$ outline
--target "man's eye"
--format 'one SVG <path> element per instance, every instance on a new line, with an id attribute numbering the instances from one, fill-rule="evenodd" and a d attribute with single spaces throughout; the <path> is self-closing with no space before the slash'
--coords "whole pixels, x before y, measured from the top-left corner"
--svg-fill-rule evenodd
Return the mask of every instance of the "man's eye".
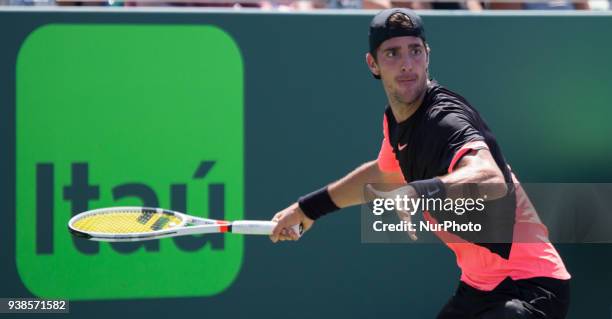
<path id="1" fill-rule="evenodd" d="M 394 57 L 396 56 L 396 52 L 394 51 L 387 51 L 386 54 L 387 57 Z"/>
<path id="2" fill-rule="evenodd" d="M 420 55 L 422 52 L 422 50 L 420 49 L 413 49 L 412 52 L 413 55 Z"/>

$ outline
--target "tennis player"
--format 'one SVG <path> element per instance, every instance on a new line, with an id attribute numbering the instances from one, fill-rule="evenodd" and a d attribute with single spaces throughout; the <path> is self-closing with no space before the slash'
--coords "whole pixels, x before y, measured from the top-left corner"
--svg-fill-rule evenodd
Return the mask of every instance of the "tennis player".
<path id="1" fill-rule="evenodd" d="M 546 229 L 539 221 L 532 206 L 506 161 L 494 136 L 477 111 L 461 96 L 443 87 L 429 78 L 430 49 L 427 43 L 422 19 L 409 9 L 388 9 L 377 14 L 370 23 L 369 51 L 366 55 L 366 62 L 373 76 L 381 80 L 388 102 L 383 121 L 384 136 L 378 158 L 362 165 L 341 179 L 302 197 L 298 201 L 275 215 L 273 220 L 279 222 L 270 238 L 273 242 L 299 239 L 289 226 L 301 223 L 307 231 L 318 218 L 342 208 L 364 203 L 364 185 L 371 183 L 407 183 L 406 192 L 414 197 L 445 198 L 449 195 L 449 185 L 461 183 L 485 183 L 502 186 L 493 188 L 494 198 L 502 198 L 512 203 L 511 217 L 499 225 L 498 233 L 505 239 L 489 244 L 472 241 L 455 242 L 442 239 L 455 254 L 462 272 L 459 285 L 455 293 L 438 314 L 438 318 L 565 318 L 569 304 L 569 274 L 553 245 L 546 242 L 516 242 L 517 228 L 530 225 L 529 233 L 546 236 Z M 435 218 L 426 212 L 424 218 L 435 222 Z"/>

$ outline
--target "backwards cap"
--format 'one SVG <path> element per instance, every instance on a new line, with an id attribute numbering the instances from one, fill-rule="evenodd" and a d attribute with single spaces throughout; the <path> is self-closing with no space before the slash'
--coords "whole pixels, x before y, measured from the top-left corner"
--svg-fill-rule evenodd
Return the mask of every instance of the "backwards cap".
<path id="1" fill-rule="evenodd" d="M 413 36 L 421 38 L 425 43 L 425 32 L 422 20 L 415 12 L 409 9 L 401 8 L 393 8 L 384 10 L 377 14 L 372 20 L 370 24 L 369 39 L 370 53 L 375 56 L 376 51 L 383 42 L 391 38 L 405 36 Z M 400 13 L 405 15 L 408 19 L 408 27 L 399 26 L 393 26 L 389 25 L 389 18 L 396 13 Z"/>

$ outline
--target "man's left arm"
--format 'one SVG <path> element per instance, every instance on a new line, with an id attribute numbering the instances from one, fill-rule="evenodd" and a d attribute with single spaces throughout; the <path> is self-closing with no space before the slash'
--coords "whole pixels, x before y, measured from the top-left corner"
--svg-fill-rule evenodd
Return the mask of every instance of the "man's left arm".
<path id="1" fill-rule="evenodd" d="M 450 166 L 447 174 L 429 179 L 414 181 L 392 191 L 379 191 L 371 186 L 367 187 L 374 196 L 384 198 L 396 198 L 396 196 L 421 197 L 465 198 L 471 196 L 484 197 L 488 200 L 492 200 L 500 198 L 506 195 L 508 188 L 503 175 L 496 163 L 491 153 L 484 143 L 479 141 L 485 147 L 478 147 L 467 149 L 462 149 L 463 154 L 457 153 L 456 158 Z M 474 193 L 475 188 L 479 193 Z"/>
<path id="2" fill-rule="evenodd" d="M 463 196 L 463 185 L 472 184 L 486 185 L 486 187 L 478 187 L 482 191 L 480 195 L 486 195 L 488 199 L 495 199 L 505 196 L 507 191 L 507 186 L 502 172 L 495 161 L 489 149 L 483 146 L 470 148 L 466 145 L 462 150 L 467 149 L 456 162 L 452 162 L 448 174 L 439 177 L 439 180 L 444 184 L 447 197 L 454 198 Z M 475 144 L 481 143 L 485 142 L 476 142 Z"/>

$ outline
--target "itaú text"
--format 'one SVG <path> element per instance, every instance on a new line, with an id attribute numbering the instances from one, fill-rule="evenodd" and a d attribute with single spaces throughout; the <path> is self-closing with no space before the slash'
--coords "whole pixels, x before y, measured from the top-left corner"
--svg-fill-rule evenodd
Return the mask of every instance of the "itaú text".
<path id="1" fill-rule="evenodd" d="M 461 224 L 454 221 L 446 221 L 442 223 L 431 223 L 427 221 L 420 221 L 418 225 L 418 231 L 440 231 L 463 232 L 480 232 L 482 228 L 481 224 L 474 223 L 470 222 Z M 373 224 L 374 231 L 379 232 L 388 232 L 416 231 L 417 225 L 406 221 L 403 221 L 399 223 L 391 224 L 384 223 L 381 221 L 375 221 Z"/>

